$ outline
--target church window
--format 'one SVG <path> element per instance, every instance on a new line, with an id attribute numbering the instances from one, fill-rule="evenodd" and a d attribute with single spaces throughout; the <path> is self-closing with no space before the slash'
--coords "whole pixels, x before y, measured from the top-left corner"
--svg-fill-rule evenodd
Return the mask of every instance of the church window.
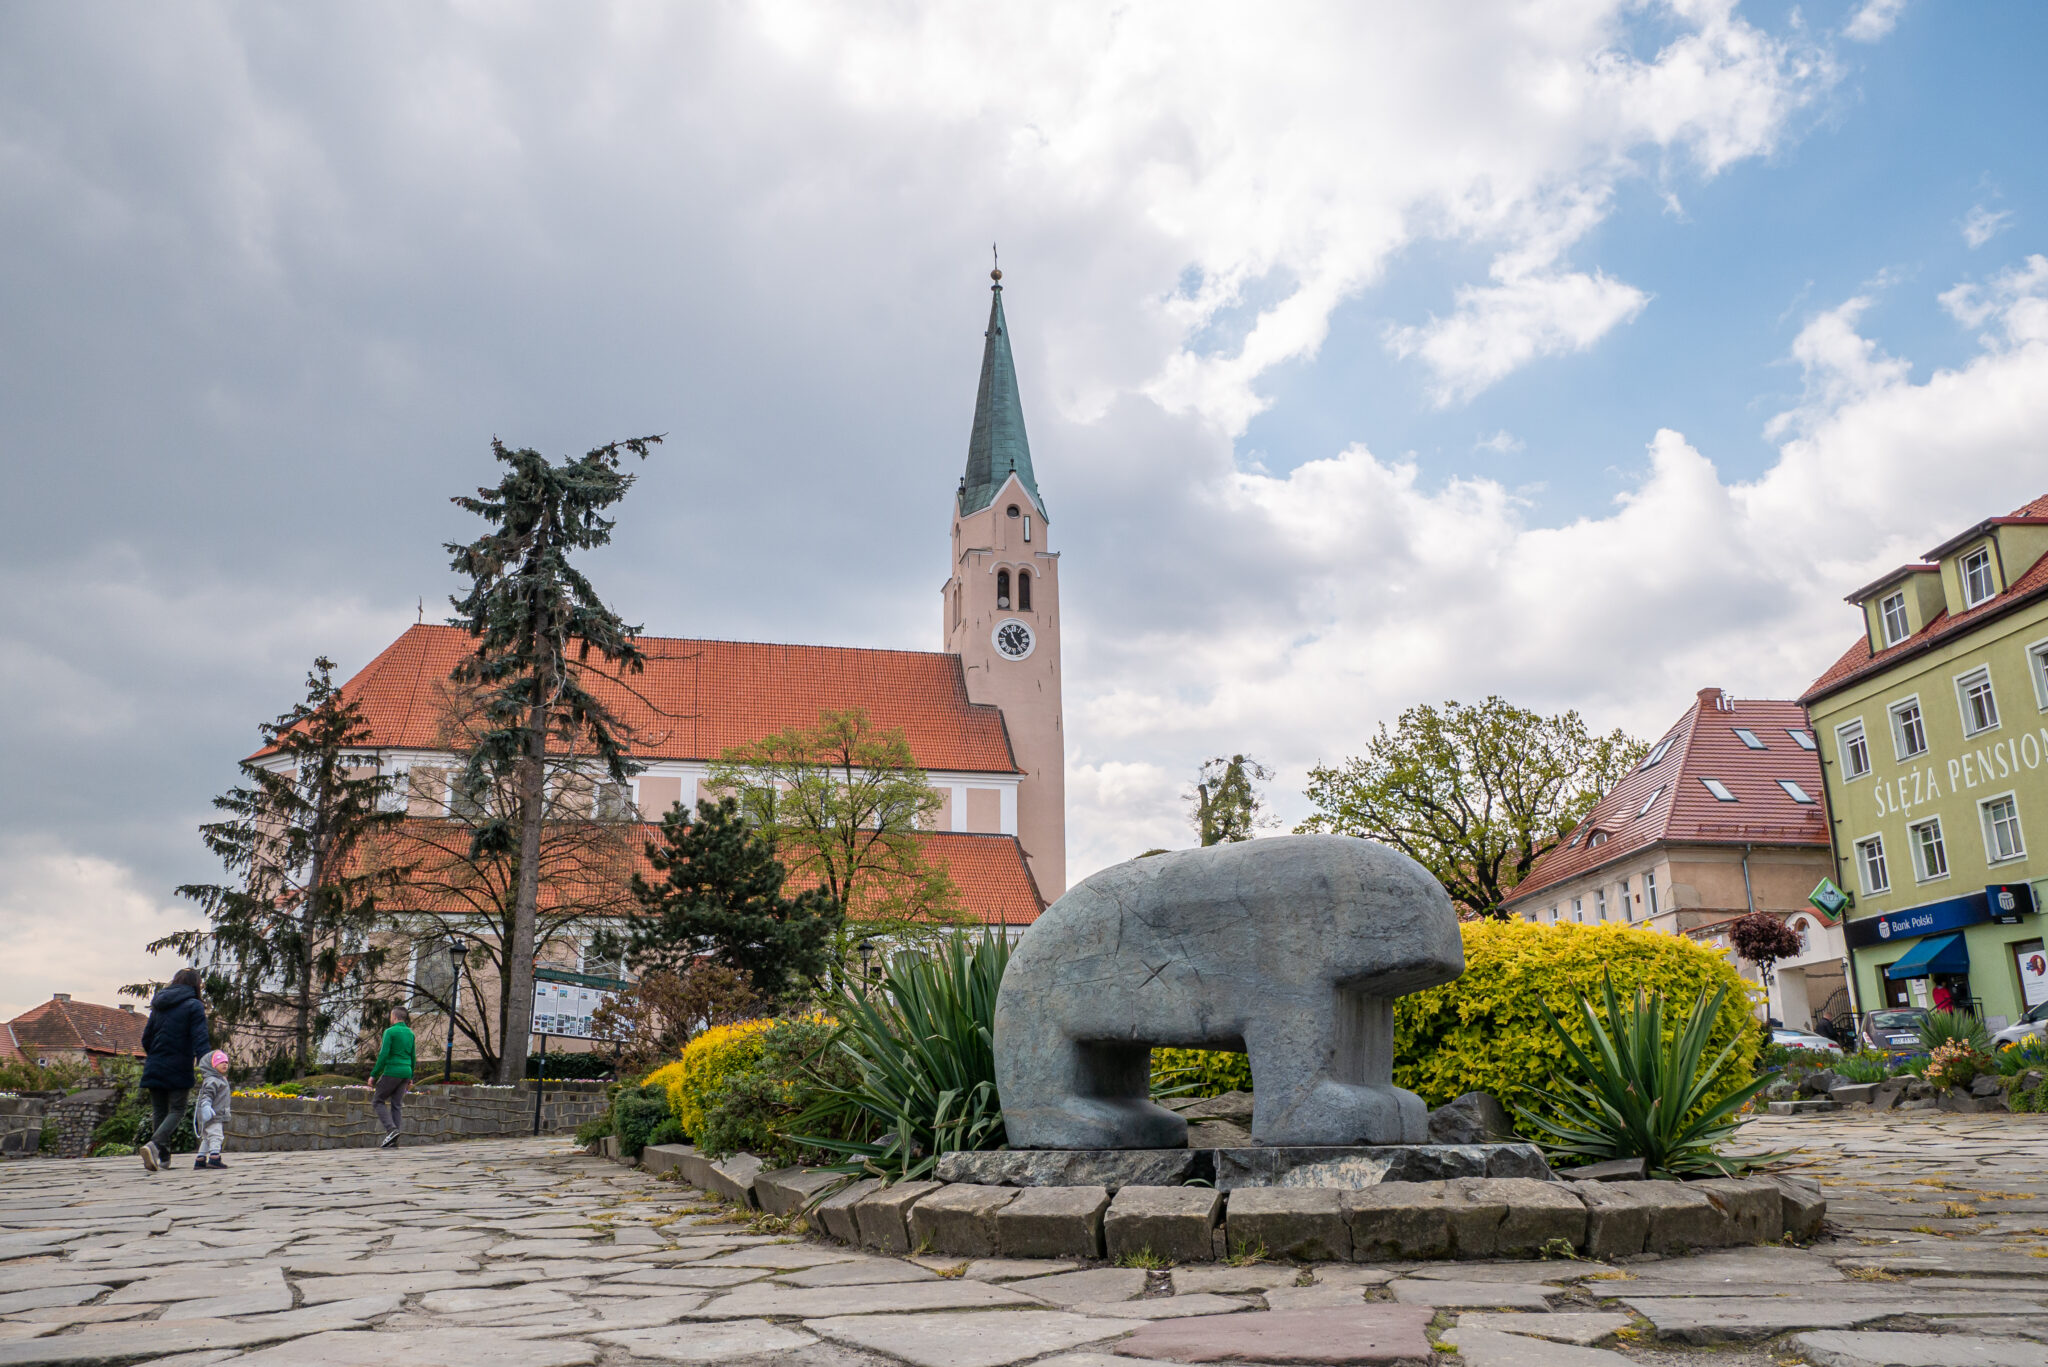
<path id="1" fill-rule="evenodd" d="M 1032 610 L 1031 577 L 1028 571 L 1019 570 L 1017 584 L 1018 609 L 1027 612 Z"/>
<path id="2" fill-rule="evenodd" d="M 1030 543 L 1032 539 L 1031 517 L 1027 516 L 1023 520 L 1023 538 L 1026 543 Z"/>
<path id="3" fill-rule="evenodd" d="M 1020 508 L 1013 504 L 1008 506 L 1007 511 L 1007 516 L 1013 519 L 1020 517 Z"/>
<path id="4" fill-rule="evenodd" d="M 1007 569 L 997 571 L 997 608 L 1007 610 L 1010 606 L 1010 593 L 1011 585 L 1010 574 Z"/>

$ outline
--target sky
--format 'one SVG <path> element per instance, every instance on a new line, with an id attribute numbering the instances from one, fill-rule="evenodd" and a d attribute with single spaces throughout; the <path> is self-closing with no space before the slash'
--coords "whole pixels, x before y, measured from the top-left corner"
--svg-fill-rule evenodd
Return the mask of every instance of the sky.
<path id="1" fill-rule="evenodd" d="M 567 456 L 619 437 L 665 433 L 589 571 L 620 612 L 652 633 L 937 649 L 949 509 L 971 422 L 992 242 L 997 243 L 1033 454 L 1062 563 L 1071 876 L 1193 838 L 1183 795 L 1204 756 L 1245 751 L 1272 765 L 1274 814 L 1298 821 L 1307 769 L 1351 755 L 1409 704 L 1489 695 L 1654 736 L 1707 684 L 1748 696 L 1796 696 L 1855 636 L 1843 594 L 1964 527 L 2048 491 L 2048 204 L 2038 72 L 2048 16 L 2025 2 L 1544 0 L 1457 5 L 828 3 L 160 5 L 85 2 L 0 9 L 0 756 L 0 1020 L 60 990 L 94 1000 L 171 968 L 139 946 L 197 918 L 172 889 L 215 876 L 195 829 L 319 653 L 350 673 L 457 588 L 442 544 L 477 534 L 450 497 L 492 479 L 491 438 Z"/>

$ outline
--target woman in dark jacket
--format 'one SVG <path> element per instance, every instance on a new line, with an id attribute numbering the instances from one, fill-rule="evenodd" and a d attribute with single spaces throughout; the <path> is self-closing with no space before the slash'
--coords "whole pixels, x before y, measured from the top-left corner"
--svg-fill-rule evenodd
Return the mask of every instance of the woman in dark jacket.
<path id="1" fill-rule="evenodd" d="M 197 970 L 188 967 L 175 973 L 170 984 L 153 996 L 142 1039 L 146 1057 L 140 1080 L 151 1096 L 154 1129 L 151 1139 L 139 1150 L 145 1167 L 152 1173 L 168 1162 L 171 1141 L 181 1123 L 191 1090 L 196 1084 L 195 1061 L 211 1049 L 210 1035 L 200 994 L 201 980 Z"/>

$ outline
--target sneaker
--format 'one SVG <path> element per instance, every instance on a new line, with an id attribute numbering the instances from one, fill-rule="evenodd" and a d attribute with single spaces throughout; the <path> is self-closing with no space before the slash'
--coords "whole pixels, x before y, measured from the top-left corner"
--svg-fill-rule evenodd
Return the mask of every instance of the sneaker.
<path id="1" fill-rule="evenodd" d="M 205 1166 L 211 1169 L 220 1169 L 226 1166 L 220 1155 L 216 1154 L 208 1158 L 205 1163 Z"/>
<path id="2" fill-rule="evenodd" d="M 206 1169 L 208 1165 L 205 1157 L 202 1155 L 196 1157 L 193 1166 L 195 1170 L 202 1170 Z"/>
<path id="3" fill-rule="evenodd" d="M 157 1172 L 162 1165 L 153 1143 L 145 1143 L 139 1150 L 142 1162 L 146 1170 L 151 1173 Z"/>
<path id="4" fill-rule="evenodd" d="M 387 1148 L 396 1146 L 399 1141 L 399 1133 L 395 1130 L 387 1132 L 380 1144 L 379 1148 Z"/>

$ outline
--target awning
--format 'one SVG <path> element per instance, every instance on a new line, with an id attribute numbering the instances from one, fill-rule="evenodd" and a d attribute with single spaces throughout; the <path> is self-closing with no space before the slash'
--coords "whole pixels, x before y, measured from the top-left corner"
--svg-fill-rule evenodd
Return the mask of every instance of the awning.
<path id="1" fill-rule="evenodd" d="M 1959 932 L 1924 938 L 1897 961 L 1885 968 L 1887 978 L 1894 980 L 1926 977 L 1936 974 L 1959 974 L 1968 972 L 1970 961 L 1963 935 Z"/>

